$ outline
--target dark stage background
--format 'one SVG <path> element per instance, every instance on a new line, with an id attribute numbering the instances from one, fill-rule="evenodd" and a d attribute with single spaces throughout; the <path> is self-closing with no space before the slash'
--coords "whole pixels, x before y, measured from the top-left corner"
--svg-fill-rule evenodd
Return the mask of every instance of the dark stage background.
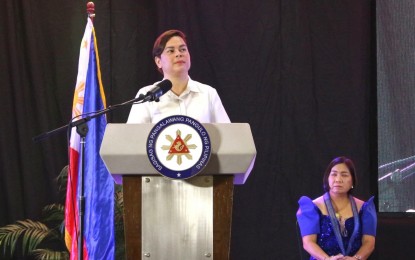
<path id="1" fill-rule="evenodd" d="M 246 184 L 235 188 L 231 251 L 231 259 L 300 259 L 295 227 L 297 202 L 301 195 L 316 197 L 322 193 L 322 177 L 325 167 L 333 157 L 341 155 L 351 157 L 356 163 L 359 179 L 355 194 L 364 200 L 377 193 L 376 63 L 375 2 L 367 0 L 334 1 L 330 0 L 310 1 L 288 0 L 262 1 L 236 0 L 232 1 L 218 0 L 203 1 L 185 0 L 131 0 L 119 1 L 104 0 L 95 2 L 97 15 L 95 21 L 104 85 L 108 104 L 116 104 L 133 98 L 139 88 L 161 79 L 151 57 L 152 44 L 159 33 L 175 27 L 187 33 L 192 60 L 191 78 L 212 85 L 217 89 L 230 117 L 233 122 L 247 122 L 251 125 L 258 153 L 255 167 Z M 66 134 L 60 134 L 40 143 L 32 143 L 32 137 L 66 124 L 70 119 L 74 87 L 76 79 L 80 43 L 86 23 L 86 1 L 48 1 L 0 0 L 0 94 L 2 101 L 0 132 L 0 226 L 6 225 L 20 219 L 39 217 L 41 209 L 47 204 L 64 200 L 58 196 L 55 178 L 67 163 Z M 372 259 L 389 259 L 409 254 L 411 241 L 400 234 L 404 242 L 394 246 L 388 245 L 391 232 L 398 232 L 393 227 L 397 218 L 380 219 L 378 245 Z M 126 122 L 129 108 L 115 110 L 109 117 L 109 123 Z"/>

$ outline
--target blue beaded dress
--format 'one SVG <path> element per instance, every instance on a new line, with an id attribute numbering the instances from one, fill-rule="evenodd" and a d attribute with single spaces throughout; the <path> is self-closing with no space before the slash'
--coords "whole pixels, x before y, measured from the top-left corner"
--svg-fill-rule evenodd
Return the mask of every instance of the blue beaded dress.
<path id="1" fill-rule="evenodd" d="M 317 244 L 330 256 L 340 254 L 341 250 L 338 244 L 329 215 L 323 215 L 319 208 L 316 206 L 310 198 L 304 196 L 298 201 L 299 205 L 299 210 L 297 214 L 297 218 L 300 228 L 302 236 L 314 234 L 317 234 Z M 351 249 L 348 255 L 351 256 L 355 255 L 361 246 L 363 234 L 375 236 L 376 232 L 377 219 L 375 207 L 372 196 L 368 201 L 363 204 L 359 214 L 360 227 L 357 234 L 356 238 L 353 242 Z M 354 219 L 353 217 L 346 219 L 345 224 L 348 234 L 346 237 L 342 237 L 344 247 L 347 248 L 354 229 Z M 310 257 L 311 260 L 316 258 Z"/>

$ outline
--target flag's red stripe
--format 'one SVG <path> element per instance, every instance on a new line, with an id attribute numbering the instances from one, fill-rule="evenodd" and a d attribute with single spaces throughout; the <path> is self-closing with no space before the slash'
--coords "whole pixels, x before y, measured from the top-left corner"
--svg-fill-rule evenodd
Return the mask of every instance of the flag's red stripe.
<path id="1" fill-rule="evenodd" d="M 66 196 L 65 211 L 65 242 L 67 247 L 69 251 L 72 251 L 73 246 L 77 247 L 77 233 L 78 222 L 77 215 L 78 217 L 77 194 L 78 170 L 78 164 L 79 152 L 70 147 L 70 162 L 68 172 L 67 192 Z"/>

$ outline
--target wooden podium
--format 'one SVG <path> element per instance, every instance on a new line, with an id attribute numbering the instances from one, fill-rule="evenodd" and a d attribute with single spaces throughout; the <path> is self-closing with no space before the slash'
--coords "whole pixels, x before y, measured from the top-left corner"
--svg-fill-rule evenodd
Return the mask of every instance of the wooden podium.
<path id="1" fill-rule="evenodd" d="M 154 124 L 108 124 L 101 147 L 100 154 L 108 169 L 118 184 L 123 183 L 125 235 L 126 251 L 127 259 L 153 259 L 157 260 L 210 259 L 222 260 L 229 259 L 234 184 L 244 184 L 250 173 L 255 162 L 256 150 L 249 124 L 243 123 L 232 123 L 230 124 L 203 124 L 211 139 L 211 155 L 208 164 L 197 176 L 184 180 L 175 180 L 167 178 L 158 173 L 151 164 L 146 151 L 146 140 Z"/>

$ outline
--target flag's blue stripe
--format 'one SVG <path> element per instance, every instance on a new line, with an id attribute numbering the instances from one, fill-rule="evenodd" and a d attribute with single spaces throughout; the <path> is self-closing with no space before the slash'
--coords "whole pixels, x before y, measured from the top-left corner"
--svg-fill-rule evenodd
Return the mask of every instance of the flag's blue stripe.
<path id="1" fill-rule="evenodd" d="M 102 115 L 88 122 L 89 131 L 86 137 L 85 162 L 84 185 L 85 194 L 85 204 L 84 235 L 89 259 L 114 259 L 115 250 L 114 239 L 114 183 L 112 178 L 99 155 L 99 151 L 103 137 L 106 124 L 106 117 Z M 97 68 L 94 44 L 94 37 L 92 34 L 90 48 L 90 54 L 85 89 L 83 113 L 93 112 L 104 108 L 103 102 L 101 96 L 97 74 Z"/>

